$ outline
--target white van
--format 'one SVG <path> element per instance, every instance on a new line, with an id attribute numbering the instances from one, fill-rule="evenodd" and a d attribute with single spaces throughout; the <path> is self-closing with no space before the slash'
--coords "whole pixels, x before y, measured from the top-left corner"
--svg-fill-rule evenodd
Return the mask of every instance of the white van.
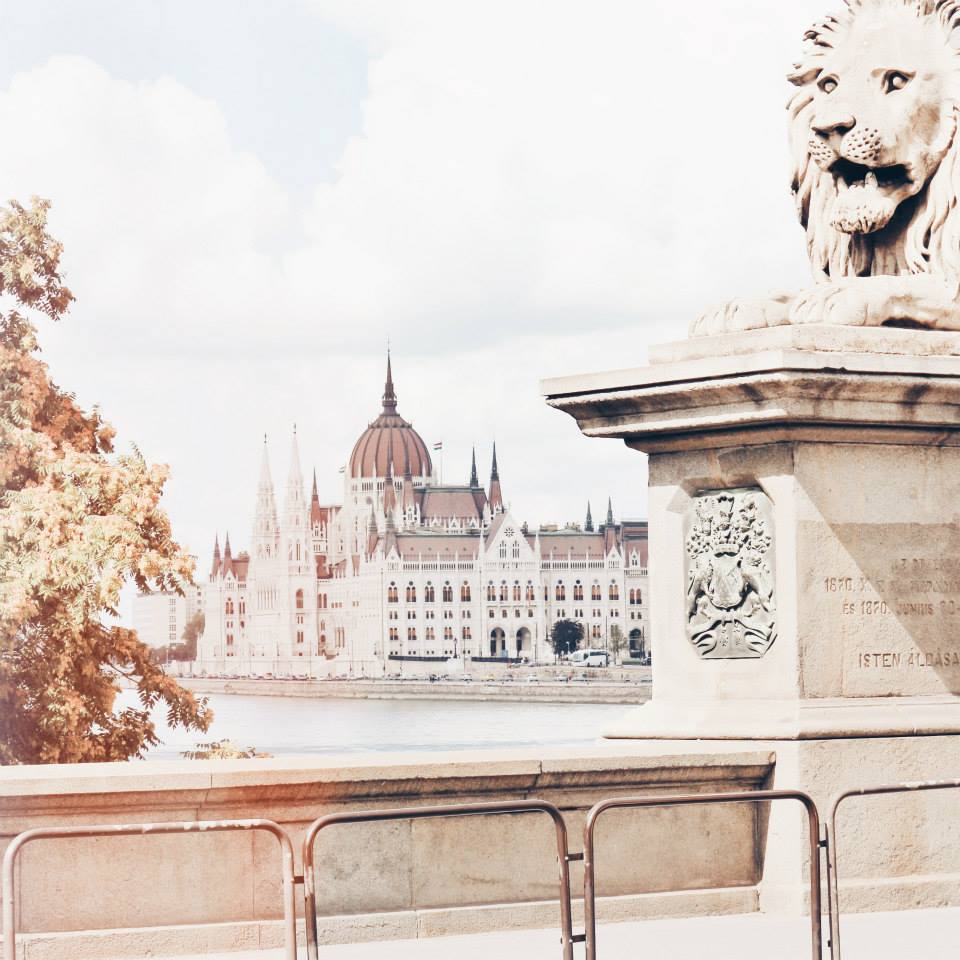
<path id="1" fill-rule="evenodd" d="M 569 656 L 569 663 L 591 667 L 604 667 L 608 665 L 609 661 L 609 656 L 607 652 L 599 649 L 592 649 L 589 648 L 576 651 Z"/>

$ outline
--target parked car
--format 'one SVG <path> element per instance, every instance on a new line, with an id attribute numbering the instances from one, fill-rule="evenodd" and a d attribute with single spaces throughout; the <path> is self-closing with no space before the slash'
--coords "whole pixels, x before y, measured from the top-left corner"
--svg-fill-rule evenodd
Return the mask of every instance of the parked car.
<path id="1" fill-rule="evenodd" d="M 598 649 L 589 648 L 582 650 L 578 650 L 571 654 L 569 659 L 571 664 L 581 665 L 591 667 L 605 667 L 609 665 L 609 654 L 605 651 Z"/>

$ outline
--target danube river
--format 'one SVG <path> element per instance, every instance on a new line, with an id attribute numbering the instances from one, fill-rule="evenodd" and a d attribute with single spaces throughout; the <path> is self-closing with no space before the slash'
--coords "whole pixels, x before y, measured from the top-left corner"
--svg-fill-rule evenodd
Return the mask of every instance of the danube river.
<path id="1" fill-rule="evenodd" d="M 489 702 L 485 701 L 377 700 L 353 699 L 347 700 L 211 694 L 208 698 L 216 716 L 212 728 L 205 735 L 166 726 L 163 709 L 155 710 L 154 719 L 162 744 L 148 752 L 148 759 L 173 759 L 200 741 L 228 739 L 241 748 L 253 747 L 271 755 L 360 753 L 583 744 L 595 740 L 604 728 L 630 708 L 623 705 Z M 123 703 L 132 705 L 137 701 L 131 691 L 124 691 Z"/>

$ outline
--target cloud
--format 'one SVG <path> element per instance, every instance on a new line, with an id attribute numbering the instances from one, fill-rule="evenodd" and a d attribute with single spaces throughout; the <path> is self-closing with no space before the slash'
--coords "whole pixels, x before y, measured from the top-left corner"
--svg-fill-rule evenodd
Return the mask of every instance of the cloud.
<path id="1" fill-rule="evenodd" d="M 338 498 L 339 466 L 378 405 L 385 338 L 393 340 L 401 409 L 428 439 L 444 439 L 448 480 L 467 473 L 470 444 L 497 438 L 506 494 L 519 516 L 534 522 L 580 516 L 588 495 L 598 513 L 611 493 L 619 513 L 645 512 L 644 460 L 619 444 L 584 440 L 571 420 L 545 406 L 536 389 L 541 376 L 643 364 L 648 342 L 681 337 L 693 315 L 718 299 L 807 283 L 803 244 L 786 187 L 785 73 L 798 51 L 802 30 L 824 8 L 823 0 L 776 5 L 764 0 L 670 4 L 607 2 L 374 3 L 370 0 L 311 0 L 318 16 L 364 37 L 370 59 L 361 126 L 350 135 L 333 180 L 319 181 L 305 204 L 232 140 L 222 108 L 169 76 L 138 84 L 119 80 L 85 57 L 55 57 L 17 76 L 0 98 L 0 123 L 8 136 L 0 160 L 0 179 L 8 196 L 53 198 L 53 228 L 66 244 L 65 262 L 78 302 L 60 328 L 43 330 L 44 347 L 56 378 L 88 404 L 98 401 L 126 438 L 173 468 L 167 503 L 180 538 L 205 555 L 216 529 L 231 528 L 237 547 L 248 539 L 262 433 L 270 433 L 277 486 L 283 488 L 291 423 L 298 421 L 304 462 L 316 464 L 325 499 Z M 327 117 L 304 115 L 303 124 L 323 124 Z"/>

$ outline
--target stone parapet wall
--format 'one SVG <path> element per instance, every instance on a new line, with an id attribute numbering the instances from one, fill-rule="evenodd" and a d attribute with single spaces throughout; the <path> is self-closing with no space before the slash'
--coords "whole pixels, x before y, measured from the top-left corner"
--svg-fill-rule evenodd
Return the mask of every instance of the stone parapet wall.
<path id="1" fill-rule="evenodd" d="M 346 810 L 537 797 L 559 805 L 569 826 L 571 851 L 578 851 L 585 811 L 599 799 L 619 795 L 760 788 L 770 781 L 775 760 L 769 751 L 644 750 L 642 754 L 615 746 L 576 752 L 556 750 L 533 759 L 528 753 L 404 755 L 383 760 L 294 758 L 258 761 L 189 761 L 12 768 L 0 770 L 0 835 L 4 848 L 18 832 L 40 826 L 253 818 L 274 819 L 291 833 L 297 852 L 307 823 L 322 815 Z M 122 955 L 137 927 L 151 943 L 158 937 L 185 951 L 213 942 L 242 945 L 278 937 L 280 857 L 276 840 L 265 834 L 195 834 L 39 841 L 23 850 L 17 871 L 18 929 L 26 933 L 34 957 L 46 956 L 44 943 L 64 955 Z M 526 815 L 341 826 L 322 834 L 317 847 L 318 907 L 326 939 L 386 937 L 548 923 L 556 912 L 556 861 L 552 827 L 546 816 Z M 614 916 L 684 915 L 753 909 L 763 856 L 763 812 L 746 805 L 611 813 L 598 832 L 599 893 Z M 582 889 L 582 871 L 576 862 L 571 872 L 575 898 Z"/>

